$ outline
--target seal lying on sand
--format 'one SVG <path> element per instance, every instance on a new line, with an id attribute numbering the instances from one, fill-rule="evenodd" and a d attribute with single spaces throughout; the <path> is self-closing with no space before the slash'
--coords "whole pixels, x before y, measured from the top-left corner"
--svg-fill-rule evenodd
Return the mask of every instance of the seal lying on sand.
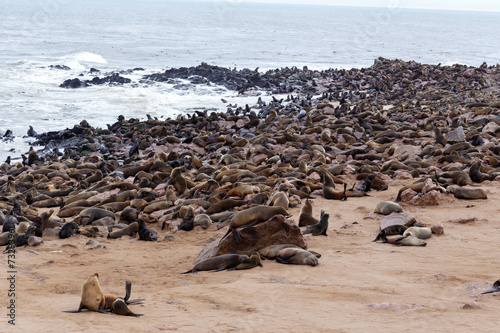
<path id="1" fill-rule="evenodd" d="M 250 259 L 247 255 L 231 254 L 222 255 L 207 259 L 195 265 L 192 269 L 180 274 L 186 274 L 191 273 L 195 274 L 199 271 L 212 271 L 217 272 L 225 269 L 229 269 L 237 266 L 242 263 L 247 263 Z"/>
<path id="2" fill-rule="evenodd" d="M 280 251 L 276 258 L 277 263 L 289 264 L 308 265 L 315 266 L 318 264 L 318 260 L 316 256 L 310 252 L 306 250 L 299 248 L 287 248 Z"/>

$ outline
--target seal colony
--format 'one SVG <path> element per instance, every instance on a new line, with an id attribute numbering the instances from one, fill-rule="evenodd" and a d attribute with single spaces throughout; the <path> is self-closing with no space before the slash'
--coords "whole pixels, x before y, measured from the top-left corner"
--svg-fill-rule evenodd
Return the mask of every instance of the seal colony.
<path id="1" fill-rule="evenodd" d="M 301 82 L 283 87 L 287 94 L 266 103 L 260 100 L 254 105 L 228 106 L 227 112 L 198 111 L 172 119 L 127 119 L 121 117 L 106 129 L 93 128 L 85 120 L 71 129 L 37 135 L 37 143 L 47 147 L 39 151 L 32 150 L 17 163 L 14 158 L 0 165 L 0 220 L 5 232 L 17 229 L 23 221 L 40 229 L 42 236 L 59 235 L 71 242 L 71 237 L 108 238 L 111 243 L 124 236 L 151 242 L 151 247 L 174 231 L 181 238 L 184 232 L 201 231 L 220 240 L 232 233 L 238 244 L 252 239 L 255 226 L 278 215 L 288 216 L 290 207 L 304 207 L 300 225 L 302 234 L 325 235 L 337 221 L 334 217 L 336 199 L 362 205 L 368 194 L 399 185 L 402 190 L 394 200 L 402 202 L 399 206 L 387 203 L 369 208 L 381 213 L 398 212 L 405 207 L 404 197 L 417 197 L 434 190 L 452 200 L 487 199 L 487 193 L 480 189 L 481 183 L 496 181 L 500 171 L 500 144 L 497 139 L 500 103 L 492 92 L 500 86 L 500 66 L 488 67 L 485 63 L 482 67 L 428 65 L 378 58 L 372 68 L 318 71 L 293 69 L 275 70 L 285 78 L 297 74 Z M 406 232 L 408 226 L 385 229 L 381 224 L 379 239 L 396 244 L 432 246 L 433 239 L 420 240 L 421 231 Z M 313 252 L 286 247 L 274 255 L 280 263 L 321 266 Z M 195 265 L 191 271 L 226 269 L 249 263 L 251 254 L 228 254 L 233 259 L 229 262 L 220 259 Z M 313 202 L 318 195 L 332 200 L 332 207 L 323 213 L 315 212 Z M 31 237 L 35 230 L 27 228 L 20 240 Z M 216 231 L 215 223 L 228 230 Z M 340 234 L 325 239 L 331 242 Z M 251 87 L 243 89 L 242 93 L 252 91 Z M 254 267 L 259 264 L 239 266 Z"/>

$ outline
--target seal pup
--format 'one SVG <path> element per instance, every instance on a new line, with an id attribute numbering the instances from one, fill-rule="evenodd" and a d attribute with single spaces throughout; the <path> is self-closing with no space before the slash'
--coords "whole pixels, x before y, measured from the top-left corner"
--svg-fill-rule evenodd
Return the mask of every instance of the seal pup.
<path id="1" fill-rule="evenodd" d="M 387 236 L 398 235 L 402 235 L 406 231 L 407 227 L 403 225 L 391 225 L 381 230 L 377 236 L 373 241 L 374 242 L 379 241 L 377 240 L 382 240 L 383 244 L 387 242 Z"/>
<path id="2" fill-rule="evenodd" d="M 157 241 L 157 234 L 152 230 L 148 228 L 147 227 L 145 221 L 141 219 L 137 219 L 138 224 L 138 228 L 139 240 L 150 241 Z"/>
<path id="3" fill-rule="evenodd" d="M 274 206 L 280 206 L 286 209 L 288 209 L 290 204 L 289 200 L 287 196 L 284 192 L 280 191 L 274 193 L 271 199 L 271 205 Z"/>
<path id="4" fill-rule="evenodd" d="M 111 309 L 112 312 L 119 315 L 130 316 L 139 317 L 144 315 L 142 314 L 136 314 L 131 311 L 128 307 L 126 302 L 123 298 L 119 297 L 117 297 L 112 304 Z"/>
<path id="5" fill-rule="evenodd" d="M 322 210 L 321 209 L 320 219 L 318 223 L 307 228 L 303 233 L 303 235 L 308 234 L 312 234 L 313 236 L 317 236 L 322 235 L 327 236 L 328 224 L 329 214 L 327 214 Z"/>
<path id="6" fill-rule="evenodd" d="M 116 231 L 112 231 L 112 227 L 108 227 L 109 232 L 107 236 L 108 239 L 116 239 L 126 235 L 131 236 L 129 237 L 134 238 L 139 229 L 139 223 L 137 222 L 133 222 L 124 228 Z"/>
<path id="7" fill-rule="evenodd" d="M 499 292 L 500 290 L 500 280 L 496 280 L 498 281 L 495 281 L 493 285 L 493 289 L 480 293 L 482 294 L 486 294 L 495 292 Z"/>
<path id="8" fill-rule="evenodd" d="M 184 217 L 182 222 L 178 225 L 178 230 L 190 231 L 193 230 L 194 226 L 194 211 L 192 207 L 189 207 L 188 211 Z"/>
<path id="9" fill-rule="evenodd" d="M 296 245 L 290 244 L 281 244 L 277 245 L 271 245 L 262 249 L 259 250 L 259 254 L 264 258 L 269 259 L 275 259 L 279 252 L 284 249 L 291 248 L 296 248 L 301 249 L 301 247 Z M 308 250 L 310 252 L 318 258 L 322 255 L 314 251 Z"/>
<path id="10" fill-rule="evenodd" d="M 371 186 L 372 182 L 375 177 L 375 174 L 370 174 L 366 177 L 365 181 L 356 188 L 358 191 L 367 192 L 371 191 Z"/>
<path id="11" fill-rule="evenodd" d="M 387 243 L 396 244 L 394 245 L 415 246 L 426 246 L 427 244 L 426 242 L 409 234 L 405 236 L 395 236 L 397 235 L 387 237 Z"/>
<path id="12" fill-rule="evenodd" d="M 286 264 L 309 265 L 314 266 L 318 265 L 318 260 L 316 256 L 310 252 L 301 248 L 285 248 L 278 253 L 275 260 L 279 263 Z"/>
<path id="13" fill-rule="evenodd" d="M 79 229 L 79 225 L 75 222 L 67 222 L 69 223 L 65 223 L 59 232 L 59 238 L 62 239 L 68 238 L 74 235 L 74 230 L 78 230 Z"/>
<path id="14" fill-rule="evenodd" d="M 91 311 L 104 312 L 104 294 L 101 288 L 98 279 L 100 274 L 96 273 L 87 278 L 83 285 L 81 293 L 81 301 L 78 310 L 68 310 L 62 312 L 74 313 L 81 312 L 82 309 L 87 309 Z"/>
<path id="15" fill-rule="evenodd" d="M 431 237 L 432 233 L 432 232 L 431 228 L 423 227 L 410 227 L 404 231 L 403 236 L 404 238 L 408 235 L 421 239 L 427 239 Z"/>
<path id="16" fill-rule="evenodd" d="M 312 201 L 308 199 L 306 199 L 305 203 L 301 209 L 299 217 L 299 227 L 314 225 L 316 224 L 320 221 L 312 216 Z"/>
<path id="17" fill-rule="evenodd" d="M 199 214 L 195 216 L 194 221 L 194 225 L 198 225 L 202 227 L 204 229 L 206 229 L 211 225 L 212 221 L 209 215 L 205 214 Z"/>
<path id="18" fill-rule="evenodd" d="M 479 199 L 487 199 L 487 194 L 483 191 L 485 190 L 475 188 L 473 189 L 459 186 L 455 185 L 451 185 L 446 188 L 446 192 L 451 193 L 458 199 L 472 200 Z"/>
<path id="19" fill-rule="evenodd" d="M 234 268 L 236 270 L 244 270 L 253 268 L 258 266 L 262 268 L 263 266 L 261 263 L 261 259 L 259 253 L 255 251 L 250 255 L 249 261 L 241 263 Z M 228 270 L 233 270 L 231 269 L 230 269 Z"/>
<path id="20" fill-rule="evenodd" d="M 213 272 L 221 271 L 225 269 L 233 268 L 242 263 L 248 262 L 250 258 L 246 255 L 232 254 L 226 254 L 207 259 L 195 265 L 192 269 L 180 274 L 186 274 L 191 273 L 195 274 L 199 271 L 215 271 Z"/>
<path id="21" fill-rule="evenodd" d="M 377 204 L 375 208 L 374 212 L 379 214 L 388 215 L 394 212 L 402 212 L 403 210 L 401 206 L 397 203 L 389 201 L 382 201 Z"/>

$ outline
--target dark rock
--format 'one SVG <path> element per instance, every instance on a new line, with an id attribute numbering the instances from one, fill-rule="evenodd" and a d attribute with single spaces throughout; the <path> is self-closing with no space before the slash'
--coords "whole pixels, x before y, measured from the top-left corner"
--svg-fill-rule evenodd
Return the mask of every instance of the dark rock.
<path id="1" fill-rule="evenodd" d="M 238 252 L 255 251 L 271 245 L 284 244 L 291 244 L 299 246 L 305 249 L 307 248 L 307 244 L 301 233 L 299 227 L 295 224 L 293 220 L 288 220 L 282 215 L 277 215 L 272 218 L 255 226 L 238 229 L 242 242 L 238 244 L 232 234 L 229 234 L 221 240 L 216 240 L 207 246 L 199 255 L 195 260 L 195 263 L 212 257 L 233 252 L 234 251 Z"/>

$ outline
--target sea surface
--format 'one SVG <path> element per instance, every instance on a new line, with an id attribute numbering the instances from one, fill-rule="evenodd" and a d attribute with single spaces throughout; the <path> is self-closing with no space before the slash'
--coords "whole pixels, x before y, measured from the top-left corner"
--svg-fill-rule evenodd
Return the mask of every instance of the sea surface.
<path id="1" fill-rule="evenodd" d="M 435 64 L 495 65 L 500 62 L 500 12 L 486 12 L 403 9 L 395 6 L 375 8 L 247 3 L 236 1 L 95 0 L 57 0 L 43 1 L 21 0 L 0 0 L 0 137 L 9 129 L 13 132 L 14 140 L 0 140 L 0 163 L 8 156 L 17 157 L 27 151 L 33 139 L 25 137 L 30 124 L 39 133 L 67 128 L 85 119 L 94 127 L 103 127 L 114 122 L 118 115 L 145 119 L 147 114 L 160 118 L 174 117 L 178 114 L 200 109 L 225 110 L 221 97 L 234 105 L 256 104 L 257 96 L 241 96 L 220 86 L 184 85 L 182 90 L 164 82 L 150 85 L 138 83 L 140 76 L 174 67 L 195 66 L 203 62 L 213 65 L 264 70 L 289 66 L 307 66 L 312 69 L 369 67 L 378 56 Z M 80 89 L 63 89 L 58 86 L 68 78 L 90 78 L 89 69 L 100 69 L 100 75 L 138 67 L 145 70 L 121 75 L 133 79 L 134 83 L 121 86 L 96 86 Z M 57 69 L 51 66 L 68 66 L 67 70 Z"/>

